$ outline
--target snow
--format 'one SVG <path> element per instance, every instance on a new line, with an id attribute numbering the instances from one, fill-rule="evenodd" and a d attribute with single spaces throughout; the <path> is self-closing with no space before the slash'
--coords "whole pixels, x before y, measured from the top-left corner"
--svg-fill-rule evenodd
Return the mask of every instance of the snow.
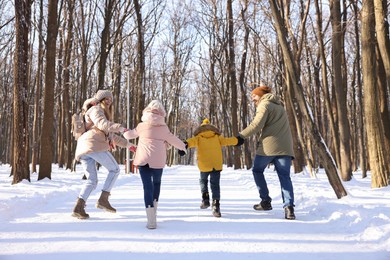
<path id="1" fill-rule="evenodd" d="M 211 209 L 200 209 L 199 172 L 197 166 L 181 166 L 165 167 L 157 218 L 158 228 L 150 231 L 145 227 L 146 217 L 143 201 L 142 183 L 138 174 L 124 174 L 124 166 L 110 197 L 111 204 L 118 209 L 116 214 L 108 213 L 94 207 L 107 172 L 100 168 L 98 189 L 89 197 L 86 210 L 91 219 L 81 220 L 72 217 L 71 212 L 83 182 L 81 169 L 79 165 L 76 173 L 64 170 L 53 164 L 52 180 L 37 181 L 37 174 L 31 174 L 31 182 L 25 181 L 12 186 L 9 165 L 0 165 L 0 260 L 91 259 L 97 260 L 132 259 L 167 259 L 171 260 L 218 259 L 304 260 L 329 259 L 358 260 L 390 260 L 390 187 L 370 189 L 370 177 L 363 179 L 356 172 L 351 182 L 343 182 L 349 195 L 338 200 L 322 169 L 315 180 L 306 174 L 292 174 L 296 204 L 296 220 L 284 220 L 278 177 L 272 167 L 267 170 L 266 175 L 274 210 L 263 212 L 253 210 L 253 204 L 260 202 L 251 170 L 236 170 L 224 167 L 221 178 L 221 218 L 212 217 Z"/>

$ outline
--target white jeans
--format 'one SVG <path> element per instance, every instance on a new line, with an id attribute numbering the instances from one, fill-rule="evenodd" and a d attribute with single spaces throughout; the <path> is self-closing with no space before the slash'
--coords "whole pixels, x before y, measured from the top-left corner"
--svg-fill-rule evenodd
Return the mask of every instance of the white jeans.
<path id="1" fill-rule="evenodd" d="M 82 155 L 80 158 L 81 163 L 86 173 L 87 180 L 84 186 L 80 192 L 79 197 L 86 202 L 92 191 L 96 189 L 98 182 L 98 178 L 97 174 L 96 163 L 99 163 L 109 171 L 102 190 L 105 191 L 110 192 L 114 185 L 120 173 L 120 169 L 118 164 L 113 156 L 110 152 L 107 151 L 103 152 L 98 152 Z"/>

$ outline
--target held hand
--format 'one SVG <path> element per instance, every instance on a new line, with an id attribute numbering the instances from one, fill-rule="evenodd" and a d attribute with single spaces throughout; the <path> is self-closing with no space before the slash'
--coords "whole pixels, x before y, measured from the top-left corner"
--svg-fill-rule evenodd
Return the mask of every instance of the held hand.
<path id="1" fill-rule="evenodd" d="M 244 143 L 244 139 L 239 135 L 237 136 L 236 137 L 238 142 L 237 142 L 236 146 L 240 146 Z"/>
<path id="2" fill-rule="evenodd" d="M 130 146 L 129 149 L 131 152 L 135 153 L 137 148 L 136 146 Z"/>
<path id="3" fill-rule="evenodd" d="M 124 127 L 120 127 L 119 130 L 119 132 L 124 133 L 128 131 L 130 129 L 128 129 Z"/>
<path id="4" fill-rule="evenodd" d="M 178 152 L 180 156 L 183 156 L 187 153 L 183 150 L 179 150 Z"/>

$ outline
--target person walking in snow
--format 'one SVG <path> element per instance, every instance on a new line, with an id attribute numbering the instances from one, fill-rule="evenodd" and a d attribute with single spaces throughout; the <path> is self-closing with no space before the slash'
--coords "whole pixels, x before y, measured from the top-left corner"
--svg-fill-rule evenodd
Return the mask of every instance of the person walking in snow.
<path id="1" fill-rule="evenodd" d="M 156 217 L 157 209 L 160 193 L 162 173 L 165 165 L 167 156 L 166 151 L 169 145 L 169 144 L 180 150 L 185 150 L 185 144 L 177 137 L 172 134 L 165 122 L 166 111 L 160 101 L 156 100 L 152 100 L 144 110 L 141 118 L 142 122 L 138 124 L 136 128 L 125 132 L 123 136 L 127 139 L 133 139 L 139 137 L 139 140 L 133 164 L 138 166 L 143 185 L 144 195 L 144 202 L 146 210 L 147 220 L 147 229 L 155 229 L 157 226 L 157 221 Z"/>
<path id="2" fill-rule="evenodd" d="M 108 170 L 108 174 L 104 183 L 100 197 L 96 203 L 96 207 L 110 212 L 115 213 L 116 209 L 111 206 L 108 200 L 111 191 L 119 175 L 120 170 L 118 164 L 110 151 L 117 146 L 127 148 L 134 146 L 125 139 L 113 133 L 124 132 L 126 129 L 119 124 L 111 121 L 113 96 L 111 92 L 107 90 L 99 90 L 92 99 L 89 99 L 84 102 L 83 109 L 86 110 L 85 117 L 85 123 L 87 131 L 80 136 L 77 140 L 77 145 L 75 155 L 76 160 L 80 161 L 86 173 L 87 179 L 85 184 L 80 192 L 75 206 L 73 210 L 72 216 L 81 219 L 86 219 L 90 217 L 85 211 L 86 202 L 92 191 L 96 189 L 98 182 L 96 163 L 98 163 Z"/>
<path id="3" fill-rule="evenodd" d="M 212 195 L 212 212 L 215 217 L 221 217 L 220 206 L 220 178 L 223 164 L 222 147 L 227 146 L 237 145 L 238 142 L 236 137 L 225 138 L 221 133 L 219 129 L 213 125 L 212 126 L 206 117 L 198 128 L 194 132 L 194 136 L 185 141 L 187 148 L 197 148 L 197 153 L 198 167 L 200 171 L 200 177 L 199 182 L 202 195 L 202 201 L 200 207 L 202 209 L 207 209 L 210 205 L 208 184 L 210 175 L 210 183 Z M 179 151 L 180 156 L 184 155 L 184 151 Z"/>
<path id="4" fill-rule="evenodd" d="M 259 204 L 254 205 L 254 210 L 272 210 L 271 199 L 264 175 L 264 171 L 268 164 L 273 163 L 280 181 L 283 204 L 286 219 L 295 219 L 294 208 L 294 195 L 292 182 L 290 176 L 291 161 L 294 157 L 292 136 L 286 111 L 281 101 L 275 95 L 271 93 L 272 89 L 267 86 L 257 86 L 251 93 L 251 97 L 256 107 L 256 114 L 253 120 L 245 129 L 241 131 L 237 137 L 240 144 L 244 143 L 244 139 L 257 133 L 261 133 L 260 134 L 252 171 L 254 178 L 261 200 Z"/>

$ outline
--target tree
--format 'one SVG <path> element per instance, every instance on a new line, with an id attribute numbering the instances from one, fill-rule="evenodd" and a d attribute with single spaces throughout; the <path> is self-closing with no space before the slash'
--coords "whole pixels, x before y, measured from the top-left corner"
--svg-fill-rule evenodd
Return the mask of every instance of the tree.
<path id="1" fill-rule="evenodd" d="M 228 42 L 229 50 L 228 54 L 229 58 L 228 63 L 228 74 L 230 86 L 231 96 L 231 108 L 232 126 L 232 131 L 234 136 L 238 135 L 238 111 L 237 84 L 236 67 L 235 60 L 234 27 L 234 22 L 232 6 L 232 0 L 227 0 L 227 6 L 228 28 Z M 240 155 L 241 155 L 239 147 L 234 147 L 234 153 L 233 157 L 234 165 L 234 169 L 241 169 L 241 164 Z"/>
<path id="2" fill-rule="evenodd" d="M 299 79 L 299 75 L 296 74 L 297 70 L 287 41 L 286 33 L 284 29 L 283 23 L 276 0 L 271 0 L 269 1 L 279 42 L 281 46 L 285 65 L 288 72 L 289 77 L 291 77 L 291 85 L 288 83 L 288 89 L 292 96 L 296 98 L 298 103 L 296 108 L 304 116 L 304 121 L 312 131 L 309 131 L 311 139 L 320 157 L 323 164 L 330 183 L 334 190 L 338 198 L 340 198 L 347 195 L 347 194 L 338 176 L 338 170 L 336 165 L 324 142 L 322 137 L 315 123 L 304 96 L 301 84 Z"/>
<path id="3" fill-rule="evenodd" d="M 373 0 L 364 0 L 362 4 L 362 27 L 361 31 L 362 45 L 362 53 L 363 85 L 363 89 L 366 94 L 364 98 L 364 110 L 365 126 L 367 133 L 367 141 L 370 167 L 372 178 L 371 184 L 373 188 L 383 187 L 389 185 L 389 167 L 388 162 L 389 158 L 384 143 L 384 130 L 380 119 L 379 98 L 378 93 L 376 60 L 375 47 L 375 19 L 373 15 L 374 11 L 374 5 Z"/>
<path id="4" fill-rule="evenodd" d="M 28 95 L 28 57 L 29 41 L 28 37 L 31 23 L 31 0 L 15 0 L 15 26 L 16 36 L 14 60 L 14 89 L 13 93 L 14 97 L 13 102 L 13 110 L 14 114 L 13 123 L 13 157 L 12 164 L 13 184 L 17 184 L 24 179 L 30 181 L 29 160 L 29 135 L 28 114 L 29 108 L 27 93 Z"/>
<path id="5" fill-rule="evenodd" d="M 115 3 L 116 5 L 116 0 L 107 0 L 106 2 L 105 0 L 104 13 L 104 27 L 101 34 L 100 57 L 98 68 L 98 89 L 103 89 L 105 88 L 104 83 L 105 85 L 105 75 L 107 64 L 107 60 L 110 49 L 110 39 L 111 41 L 110 27 L 114 11 Z"/>
<path id="6" fill-rule="evenodd" d="M 341 24 L 341 19 L 340 0 L 331 0 L 330 2 L 332 29 L 333 29 L 332 36 L 332 51 L 333 83 L 336 93 L 335 97 L 337 105 L 337 119 L 339 131 L 339 148 L 336 152 L 338 153 L 337 157 L 340 158 L 338 162 L 340 166 L 342 179 L 345 181 L 349 181 L 352 176 L 351 161 L 350 136 L 349 121 L 347 112 L 347 89 L 345 75 L 343 75 L 343 71 L 346 66 L 344 56 L 344 40 L 343 28 Z"/>
<path id="7" fill-rule="evenodd" d="M 58 0 L 50 0 L 48 7 L 48 21 L 46 45 L 47 52 L 46 55 L 45 83 L 44 98 L 44 105 L 42 129 L 41 134 L 41 138 L 39 170 L 38 180 L 46 178 L 51 179 L 51 174 L 54 150 L 53 145 L 54 136 L 53 132 L 54 126 L 54 98 L 55 76 L 56 45 L 57 34 L 58 30 L 57 19 L 57 12 Z"/>
<path id="8" fill-rule="evenodd" d="M 37 71 L 35 81 L 34 109 L 34 113 L 32 135 L 33 138 L 32 143 L 32 157 L 31 162 L 32 168 L 32 172 L 34 173 L 38 172 L 36 166 L 38 161 L 39 155 L 39 136 L 40 110 L 41 106 L 40 105 L 41 94 L 42 84 L 42 78 L 43 56 L 44 52 L 43 45 L 43 36 L 42 32 L 43 22 L 43 0 L 39 1 L 39 12 L 40 10 L 38 21 L 38 48 L 37 67 Z"/>

